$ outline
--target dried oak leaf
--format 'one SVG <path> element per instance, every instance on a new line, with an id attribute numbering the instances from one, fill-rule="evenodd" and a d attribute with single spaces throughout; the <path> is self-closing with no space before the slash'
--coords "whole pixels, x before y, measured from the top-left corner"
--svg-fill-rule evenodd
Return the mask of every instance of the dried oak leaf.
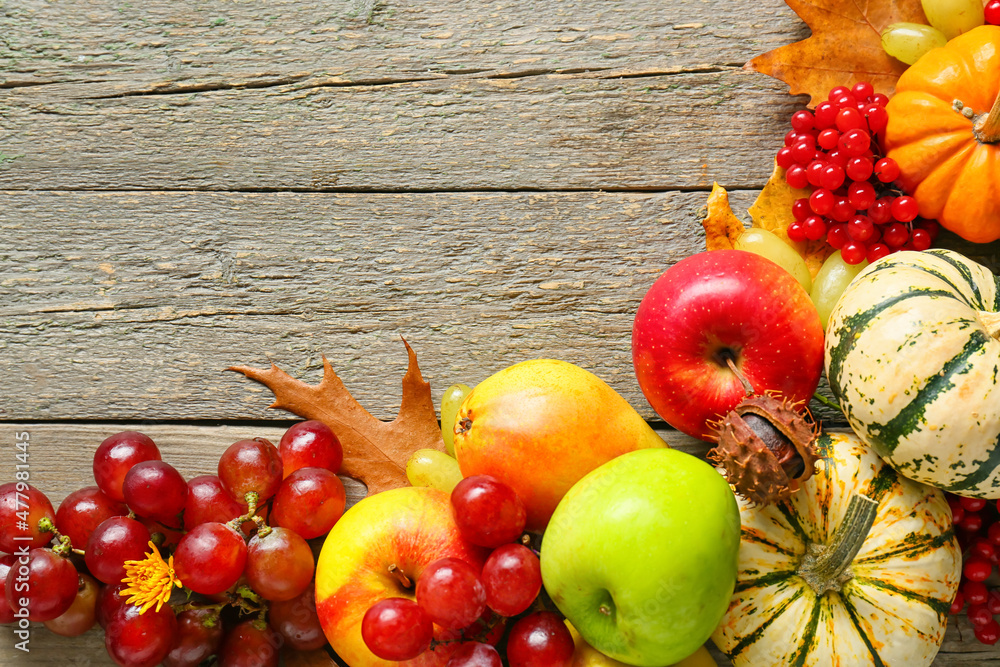
<path id="1" fill-rule="evenodd" d="M 382 422 L 367 411 L 352 397 L 325 357 L 323 361 L 323 377 L 319 385 L 310 385 L 293 378 L 273 364 L 266 370 L 243 366 L 235 366 L 228 368 L 267 386 L 275 394 L 275 402 L 269 407 L 283 409 L 305 418 L 322 421 L 336 433 L 344 449 L 344 459 L 341 472 L 366 484 L 369 495 L 408 484 L 405 472 L 406 462 L 415 450 L 423 448 L 445 449 L 438 424 L 429 384 L 423 380 L 413 349 L 403 340 L 409 358 L 407 371 L 402 380 L 402 397 L 399 413 L 392 422 Z"/>
<path id="2" fill-rule="evenodd" d="M 751 217 L 752 226 L 772 232 L 801 254 L 811 274 L 815 277 L 826 258 L 835 251 L 824 241 L 797 243 L 790 241 L 787 236 L 787 227 L 793 221 L 792 204 L 797 199 L 809 196 L 810 190 L 790 188 L 784 178 L 785 171 L 776 165 L 769 180 L 748 211 Z M 744 231 L 744 225 L 732 212 L 726 190 L 715 183 L 708 199 L 707 216 L 702 222 L 706 235 L 706 246 L 708 250 L 733 249 L 736 238 Z"/>
<path id="3" fill-rule="evenodd" d="M 810 108 L 827 98 L 830 89 L 839 85 L 851 86 L 858 81 L 869 81 L 877 91 L 890 96 L 894 91 L 895 83 L 908 66 L 886 54 L 881 45 L 881 31 L 890 24 L 901 22 L 928 23 L 919 0 L 786 0 L 787 5 L 811 28 L 812 35 L 806 39 L 771 51 L 756 57 L 745 65 L 745 69 L 761 72 L 782 80 L 789 85 L 790 94 L 810 94 Z"/>

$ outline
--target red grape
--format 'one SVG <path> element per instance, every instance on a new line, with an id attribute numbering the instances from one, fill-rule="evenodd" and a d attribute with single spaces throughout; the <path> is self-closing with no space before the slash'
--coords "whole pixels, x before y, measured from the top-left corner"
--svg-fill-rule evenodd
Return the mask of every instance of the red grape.
<path id="1" fill-rule="evenodd" d="M 421 574 L 415 589 L 417 601 L 434 623 L 446 628 L 456 629 L 468 626 L 484 613 L 486 606 L 486 596 L 484 587 L 475 568 L 465 561 L 447 556 L 430 563 Z"/>
<path id="2" fill-rule="evenodd" d="M 69 608 L 59 616 L 44 623 L 47 628 L 54 633 L 62 636 L 75 637 L 87 632 L 96 623 L 96 605 L 100 590 L 100 584 L 92 576 L 85 574 L 79 574 L 78 591 Z"/>
<path id="3" fill-rule="evenodd" d="M 126 475 L 123 482 L 123 493 L 126 503 L 136 514 L 156 520 L 170 527 L 180 527 L 182 523 L 180 517 L 185 508 L 188 490 L 187 484 L 179 472 L 167 462 L 153 460 L 141 462 L 133 466 Z"/>
<path id="4" fill-rule="evenodd" d="M 338 437 L 325 423 L 315 420 L 294 423 L 283 435 L 278 446 L 283 466 L 283 477 L 287 477 L 295 470 L 307 467 L 325 468 L 334 473 L 338 472 L 343 460 L 343 449 Z"/>
<path id="5" fill-rule="evenodd" d="M 72 545 L 81 549 L 85 548 L 94 529 L 105 520 L 114 516 L 124 516 L 129 511 L 123 503 L 112 500 L 96 486 L 88 486 L 71 493 L 63 500 L 55 514 L 55 525 L 62 534 L 70 538 Z"/>
<path id="6" fill-rule="evenodd" d="M 29 549 L 48 545 L 54 536 L 49 532 L 42 532 L 38 527 L 38 522 L 43 518 L 54 519 L 55 514 L 51 503 L 45 494 L 26 482 L 11 482 L 0 485 L 0 551 L 13 553 L 24 547 Z"/>
<path id="7" fill-rule="evenodd" d="M 248 508 L 245 504 L 239 502 L 226 492 L 219 477 L 215 475 L 203 475 L 192 478 L 187 484 L 188 490 L 186 503 L 183 518 L 184 528 L 189 531 L 196 526 L 207 522 L 225 523 L 245 514 Z"/>
<path id="8" fill-rule="evenodd" d="M 4 590 L 7 603 L 16 615 L 23 609 L 27 608 L 27 618 L 32 621 L 49 621 L 61 615 L 69 609 L 79 590 L 79 576 L 70 559 L 55 554 L 50 548 L 34 548 L 29 551 L 25 563 L 21 558 L 8 570 Z"/>
<path id="9" fill-rule="evenodd" d="M 433 624 L 426 612 L 414 601 L 404 598 L 386 598 L 374 604 L 365 614 L 362 620 L 362 637 L 365 644 L 376 656 L 385 660 L 403 661 L 415 658 L 429 648 L 433 635 Z"/>
<path id="10" fill-rule="evenodd" d="M 143 524 L 136 520 L 120 516 L 107 519 L 95 528 L 88 541 L 85 551 L 85 561 L 91 574 L 105 584 L 118 584 L 125 576 L 124 561 L 135 560 L 144 560 L 150 540 L 150 532 Z"/>
<path id="11" fill-rule="evenodd" d="M 315 587 L 309 586 L 300 595 L 290 600 L 272 602 L 269 607 L 268 622 L 287 642 L 290 647 L 296 650 L 307 651 L 323 647 L 327 641 L 318 617 L 315 601 Z"/>
<path id="12" fill-rule="evenodd" d="M 217 610 L 193 608 L 183 611 L 177 615 L 177 627 L 175 638 L 163 663 L 163 667 L 198 667 L 201 663 L 217 653 L 223 638 L 223 625 Z"/>
<path id="13" fill-rule="evenodd" d="M 511 667 L 566 667 L 570 664 L 574 651 L 574 643 L 569 631 L 559 615 L 552 612 L 542 611 L 530 614 L 518 620 L 510 631 L 507 647 L 507 657 Z"/>
<path id="14" fill-rule="evenodd" d="M 174 554 L 174 569 L 177 577 L 189 590 L 206 595 L 211 595 L 225 591 L 238 581 L 244 570 L 247 558 L 247 547 L 243 537 L 227 525 L 221 523 L 209 522 L 197 526 L 181 538 Z"/>
<path id="15" fill-rule="evenodd" d="M 288 529 L 280 527 L 274 527 L 262 537 L 259 533 L 250 539 L 244 572 L 248 583 L 262 598 L 269 600 L 289 600 L 298 596 L 310 585 L 314 573 L 315 563 L 312 552 L 307 542 L 298 534 Z"/>
<path id="16" fill-rule="evenodd" d="M 109 498 L 115 501 L 124 502 L 122 487 L 125 476 L 132 466 L 145 460 L 161 460 L 161 455 L 153 440 L 141 433 L 133 431 L 125 431 L 107 437 L 96 450 L 93 461 L 93 473 L 98 486 Z"/>
<path id="17" fill-rule="evenodd" d="M 102 627 L 106 629 L 108 625 L 118 611 L 127 604 L 128 596 L 124 596 L 120 594 L 124 590 L 129 587 L 129 584 L 122 582 L 112 585 L 105 585 L 101 587 L 99 592 L 95 611 L 97 623 Z"/>
<path id="18" fill-rule="evenodd" d="M 18 557 L 11 554 L 0 554 L 0 624 L 10 623 L 15 621 L 14 611 L 7 601 L 6 594 L 6 582 L 9 570 L 17 564 Z"/>
<path id="19" fill-rule="evenodd" d="M 109 654 L 116 663 L 122 667 L 152 667 L 161 663 L 168 653 L 173 643 L 177 628 L 177 620 L 170 605 L 163 605 L 158 611 L 155 606 L 142 613 L 139 607 L 130 604 L 126 604 L 118 610 L 108 624 L 105 634 L 105 645 Z"/>
<path id="20" fill-rule="evenodd" d="M 502 661 L 496 649 L 492 646 L 485 643 L 472 641 L 472 642 L 462 642 L 451 656 L 446 667 L 502 667 Z"/>
<path id="21" fill-rule="evenodd" d="M 459 482 L 452 491 L 451 500 L 455 520 L 460 532 L 466 540 L 479 546 L 494 548 L 517 540 L 523 532 L 526 520 L 526 509 L 512 488 L 492 476 L 486 475 L 475 475 L 466 478 Z"/>
<path id="22" fill-rule="evenodd" d="M 498 548 L 491 553 L 483 567 L 482 580 L 486 593 L 487 605 L 496 612 L 504 616 L 514 616 L 523 612 L 535 601 L 542 587 L 541 571 L 538 557 L 526 546 L 519 544 L 508 544 Z"/>
<path id="23" fill-rule="evenodd" d="M 241 440 L 230 446 L 221 456 L 218 466 L 218 475 L 224 487 L 231 496 L 239 501 L 245 501 L 247 493 L 256 492 L 261 503 L 275 494 L 283 478 L 282 471 L 282 462 L 277 448 L 263 437 L 250 440 Z"/>
<path id="24" fill-rule="evenodd" d="M 281 637 L 265 623 L 258 620 L 248 620 L 240 623 L 226 634 L 219 652 L 219 667 L 277 667 L 279 663 L 279 651 L 281 644 Z"/>
<path id="25" fill-rule="evenodd" d="M 327 468 L 304 467 L 294 471 L 284 479 L 272 502 L 271 520 L 273 524 L 291 529 L 306 539 L 312 539 L 326 534 L 343 514 L 346 503 L 346 496 L 343 484 L 339 478 Z"/>

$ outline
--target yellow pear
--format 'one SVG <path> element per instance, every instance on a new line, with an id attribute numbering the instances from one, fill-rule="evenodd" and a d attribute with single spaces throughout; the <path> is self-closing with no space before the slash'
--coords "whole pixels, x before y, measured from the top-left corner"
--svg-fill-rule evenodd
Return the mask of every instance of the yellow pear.
<path id="1" fill-rule="evenodd" d="M 456 419 L 454 444 L 456 455 L 463 477 L 486 473 L 496 477 L 514 489 L 527 508 L 527 530 L 540 530 L 544 528 L 560 500 L 574 483 L 599 466 L 624 453 L 639 449 L 667 446 L 630 404 L 593 373 L 565 361 L 542 359 L 522 362 L 506 368 L 478 384 L 462 403 Z"/>
<path id="2" fill-rule="evenodd" d="M 570 667 L 632 667 L 624 663 L 609 657 L 600 652 L 585 641 L 568 620 L 566 624 L 570 631 L 575 645 L 573 657 Z M 675 664 L 671 667 L 717 667 L 716 663 L 706 648 L 703 646 L 694 653 L 680 662 Z"/>

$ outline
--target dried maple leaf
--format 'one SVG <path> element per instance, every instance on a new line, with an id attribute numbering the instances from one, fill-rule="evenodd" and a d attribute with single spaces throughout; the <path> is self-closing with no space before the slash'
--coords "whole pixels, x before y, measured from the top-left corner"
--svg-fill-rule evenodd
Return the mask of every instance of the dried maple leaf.
<path id="1" fill-rule="evenodd" d="M 319 385 L 310 385 L 293 378 L 273 364 L 266 370 L 243 366 L 228 368 L 267 386 L 275 394 L 275 402 L 269 407 L 287 410 L 304 418 L 322 421 L 336 433 L 344 449 L 343 473 L 366 484 L 369 495 L 392 488 L 408 485 L 404 467 L 412 452 L 421 448 L 445 449 L 438 424 L 429 384 L 423 380 L 413 349 L 403 340 L 409 358 L 407 371 L 402 380 L 402 397 L 399 413 L 392 422 L 382 422 L 362 407 L 350 394 L 325 357 L 323 377 Z"/>
<path id="2" fill-rule="evenodd" d="M 733 213 L 730 206 L 727 191 L 717 183 L 713 183 L 713 188 L 708 198 L 707 205 L 707 213 L 702 223 L 706 236 L 706 246 L 708 250 L 732 249 L 736 240 L 744 230 L 744 225 Z"/>
<path id="3" fill-rule="evenodd" d="M 748 211 L 751 217 L 752 226 L 772 232 L 801 254 L 812 276 L 815 277 L 826 258 L 835 251 L 824 241 L 796 243 L 789 240 L 786 229 L 793 220 L 792 205 L 796 199 L 809 196 L 809 190 L 791 188 L 785 181 L 785 171 L 776 165 L 771 177 Z M 731 249 L 739 235 L 744 229 L 744 225 L 732 212 L 726 190 L 715 183 L 708 199 L 707 216 L 702 222 L 706 235 L 706 246 L 708 250 Z"/>
<path id="4" fill-rule="evenodd" d="M 851 86 L 858 81 L 869 81 L 877 91 L 889 95 L 893 93 L 896 81 L 908 66 L 886 54 L 881 45 L 881 31 L 890 24 L 901 22 L 927 23 L 919 0 L 786 0 L 787 4 L 813 31 L 809 38 L 768 52 L 755 58 L 745 65 L 746 69 L 761 72 L 785 81 L 789 85 L 791 95 L 806 94 L 811 96 L 810 107 L 827 98 L 830 89 L 839 85 Z"/>

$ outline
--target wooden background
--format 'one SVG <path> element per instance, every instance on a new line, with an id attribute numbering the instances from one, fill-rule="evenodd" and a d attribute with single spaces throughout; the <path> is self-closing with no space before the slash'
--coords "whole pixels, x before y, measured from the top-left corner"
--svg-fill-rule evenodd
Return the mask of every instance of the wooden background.
<path id="1" fill-rule="evenodd" d="M 808 36 L 808 30 L 781 1 L 527 0 L 265 2 L 88 2 L 17 0 L 0 5 L 0 310 L 0 481 L 13 478 L 15 432 L 30 432 L 31 480 L 57 503 L 72 490 L 92 483 L 90 457 L 103 437 L 126 428 L 146 431 L 185 476 L 213 471 L 224 447 L 245 436 L 280 437 L 291 416 L 269 410 L 269 391 L 223 368 L 276 363 L 299 378 L 317 382 L 323 353 L 361 403 L 381 419 L 395 416 L 406 359 L 400 335 L 412 344 L 437 397 L 453 381 L 472 384 L 521 359 L 555 357 L 579 364 L 606 380 L 676 445 L 701 454 L 705 446 L 665 429 L 641 395 L 631 370 L 630 331 L 634 310 L 654 278 L 675 261 L 704 248 L 699 215 L 713 180 L 729 188 L 735 211 L 744 212 L 764 184 L 791 113 L 805 103 L 780 82 L 740 69 L 754 55 Z M 78 639 L 57 638 L 40 626 L 32 635 L 30 655 L 14 651 L 11 629 L 0 628 L 0 664 L 109 665 L 98 630 Z M 1000 652 L 976 643 L 964 618 L 950 629 L 936 666 L 999 664 Z M 997 244 L 972 248 L 946 236 L 944 241 L 997 268 Z"/>

